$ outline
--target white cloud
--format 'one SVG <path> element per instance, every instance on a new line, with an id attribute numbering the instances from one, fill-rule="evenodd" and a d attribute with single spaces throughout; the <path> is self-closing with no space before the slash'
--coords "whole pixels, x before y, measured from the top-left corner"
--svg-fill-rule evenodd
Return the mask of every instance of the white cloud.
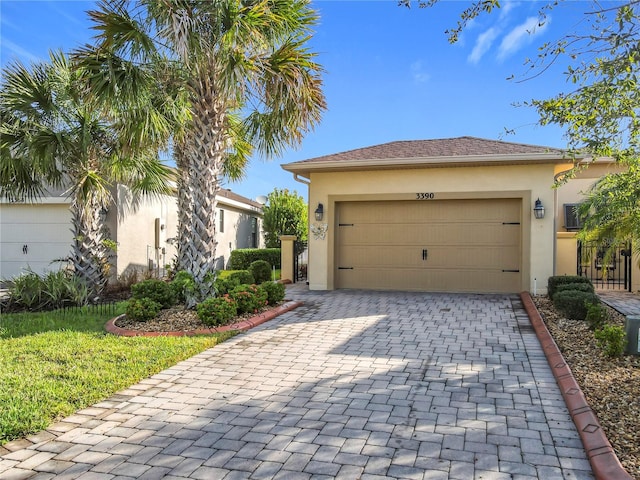
<path id="1" fill-rule="evenodd" d="M 516 7 L 520 5 L 519 2 L 506 1 L 501 7 L 500 10 L 500 20 L 502 20 L 506 18 L 511 11 L 512 10 Z"/>
<path id="2" fill-rule="evenodd" d="M 489 50 L 499 32 L 496 28 L 492 27 L 487 30 L 479 35 L 477 39 L 474 47 L 471 53 L 468 57 L 468 60 L 470 63 L 477 64 L 485 53 Z"/>
<path id="3" fill-rule="evenodd" d="M 502 60 L 511 55 L 526 45 L 530 44 L 535 37 L 543 33 L 546 29 L 551 20 L 548 16 L 545 23 L 541 26 L 539 24 L 539 19 L 536 17 L 529 17 L 521 24 L 512 29 L 503 39 L 500 45 L 497 58 Z"/>
<path id="4" fill-rule="evenodd" d="M 3 57 L 5 57 L 7 51 L 12 53 L 16 58 L 21 60 L 24 63 L 37 63 L 43 60 L 22 47 L 4 38 L 1 40 L 3 53 Z"/>
<path id="5" fill-rule="evenodd" d="M 410 68 L 414 82 L 419 83 L 424 83 L 428 81 L 431 77 L 428 73 L 424 72 L 423 67 L 422 61 L 418 60 L 418 61 L 412 63 Z"/>

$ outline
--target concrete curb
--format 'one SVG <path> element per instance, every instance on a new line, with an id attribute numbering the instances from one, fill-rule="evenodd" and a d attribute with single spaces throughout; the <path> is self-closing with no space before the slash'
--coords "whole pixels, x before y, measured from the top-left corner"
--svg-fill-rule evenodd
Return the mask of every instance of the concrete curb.
<path id="1" fill-rule="evenodd" d="M 108 321 L 105 326 L 105 330 L 109 333 L 121 336 L 135 336 L 152 337 L 165 336 L 169 337 L 203 335 L 218 333 L 231 330 L 236 330 L 245 331 L 268 321 L 280 315 L 303 305 L 302 301 L 289 301 L 275 308 L 268 310 L 248 319 L 232 324 L 219 327 L 185 331 L 155 332 L 145 332 L 134 330 L 125 329 L 115 325 L 116 321 L 124 315 L 121 315 Z"/>
<path id="2" fill-rule="evenodd" d="M 557 382 L 570 414 L 578 431 L 594 474 L 598 480 L 634 480 L 621 464 L 599 423 L 597 416 L 591 409 L 580 387 L 540 315 L 529 293 L 524 291 L 519 295 Z"/>

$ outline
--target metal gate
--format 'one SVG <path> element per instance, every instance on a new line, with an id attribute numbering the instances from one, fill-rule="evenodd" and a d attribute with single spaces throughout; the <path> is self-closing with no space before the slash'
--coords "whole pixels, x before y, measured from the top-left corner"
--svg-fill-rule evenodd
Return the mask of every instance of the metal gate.
<path id="1" fill-rule="evenodd" d="M 294 250 L 293 281 L 294 283 L 307 280 L 307 263 L 308 255 L 307 242 L 295 241 L 294 244 Z"/>
<path id="2" fill-rule="evenodd" d="M 615 249 L 613 256 L 606 260 L 605 253 L 610 244 L 578 242 L 577 251 L 577 274 L 589 278 L 595 287 L 605 289 L 622 289 L 631 291 L 631 270 L 632 262 L 631 243 L 629 242 L 618 245 Z"/>

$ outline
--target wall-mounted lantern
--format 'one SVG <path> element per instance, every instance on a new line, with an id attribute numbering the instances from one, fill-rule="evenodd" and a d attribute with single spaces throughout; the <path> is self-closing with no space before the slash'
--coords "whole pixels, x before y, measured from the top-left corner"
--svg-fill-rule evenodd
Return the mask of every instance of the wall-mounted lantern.
<path id="1" fill-rule="evenodd" d="M 538 198 L 535 202 L 534 208 L 533 209 L 534 215 L 536 219 L 543 219 L 545 215 L 545 209 L 540 199 Z"/>
<path id="2" fill-rule="evenodd" d="M 323 219 L 324 213 L 323 204 L 321 203 L 319 203 L 317 208 L 314 213 L 315 213 L 315 220 L 318 221 L 322 221 Z"/>

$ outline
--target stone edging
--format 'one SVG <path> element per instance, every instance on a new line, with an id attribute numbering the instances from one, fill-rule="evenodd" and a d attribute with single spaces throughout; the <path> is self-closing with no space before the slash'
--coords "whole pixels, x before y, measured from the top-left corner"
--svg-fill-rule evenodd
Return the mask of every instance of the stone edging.
<path id="1" fill-rule="evenodd" d="M 588 404 L 585 396 L 540 315 L 529 293 L 524 291 L 520 295 L 524 307 L 541 345 L 574 423 L 578 431 L 594 474 L 598 480 L 634 480 L 623 467 L 617 457 L 600 424 L 596 415 Z"/>
<path id="2" fill-rule="evenodd" d="M 169 337 L 186 336 L 203 335 L 217 333 L 232 330 L 236 330 L 245 331 L 273 319 L 278 316 L 303 305 L 303 302 L 297 301 L 289 301 L 275 308 L 268 310 L 248 319 L 233 324 L 212 328 L 208 328 L 189 331 L 149 332 L 125 329 L 115 325 L 116 321 L 124 315 L 121 315 L 108 321 L 105 326 L 105 330 L 109 333 L 121 336 L 135 336 L 152 337 L 165 336 Z"/>

